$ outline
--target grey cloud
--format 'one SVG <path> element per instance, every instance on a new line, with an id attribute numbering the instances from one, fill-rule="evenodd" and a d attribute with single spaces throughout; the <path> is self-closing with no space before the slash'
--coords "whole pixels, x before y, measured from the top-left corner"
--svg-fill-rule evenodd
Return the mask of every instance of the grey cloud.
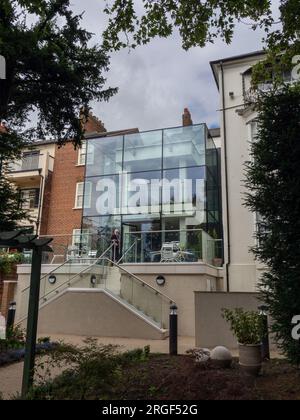
<path id="1" fill-rule="evenodd" d="M 179 35 L 175 33 L 170 39 L 156 39 L 149 45 L 138 48 L 130 53 L 126 50 L 112 54 L 110 70 L 107 75 L 107 86 L 119 86 L 119 93 L 107 103 L 98 103 L 93 106 L 94 112 L 102 119 L 109 130 L 137 127 L 143 130 L 180 125 L 182 112 L 184 107 L 190 107 L 194 122 L 205 122 L 210 126 L 218 124 L 219 118 L 217 110 L 219 106 L 218 92 L 209 65 L 210 60 L 216 59 L 257 50 L 262 47 L 261 39 L 263 35 L 260 31 L 254 32 L 246 25 L 240 24 L 232 44 L 227 46 L 221 42 L 202 48 L 195 48 L 187 52 L 182 49 Z M 84 23 L 96 36 L 99 40 L 106 21 L 101 11 L 103 0 L 92 0 L 85 2 L 74 0 L 73 7 L 77 12 L 85 10 Z M 274 10 L 277 6 L 277 0 L 273 4 Z"/>

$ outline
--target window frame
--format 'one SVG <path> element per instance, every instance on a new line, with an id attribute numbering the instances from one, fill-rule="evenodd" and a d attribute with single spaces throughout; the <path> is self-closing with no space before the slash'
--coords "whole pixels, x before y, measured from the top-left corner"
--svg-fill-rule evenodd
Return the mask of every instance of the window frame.
<path id="1" fill-rule="evenodd" d="M 85 182 L 83 181 L 76 183 L 75 202 L 74 209 L 80 209 L 87 208 L 85 209 L 91 208 L 92 194 L 92 183 L 88 181 Z M 88 197 L 88 201 L 86 200 L 87 196 L 86 197 L 87 185 L 90 189 Z M 82 192 L 83 193 L 79 194 L 79 189 L 82 185 Z M 78 203 L 78 201 L 81 196 L 82 200 L 81 204 Z"/>
<path id="2" fill-rule="evenodd" d="M 85 166 L 86 164 L 91 165 L 95 164 L 94 163 L 94 145 L 92 144 L 89 145 L 89 148 L 86 140 L 82 142 L 82 146 L 78 149 L 78 158 L 77 165 L 80 166 Z M 91 150 L 89 151 L 88 149 L 90 148 Z"/>

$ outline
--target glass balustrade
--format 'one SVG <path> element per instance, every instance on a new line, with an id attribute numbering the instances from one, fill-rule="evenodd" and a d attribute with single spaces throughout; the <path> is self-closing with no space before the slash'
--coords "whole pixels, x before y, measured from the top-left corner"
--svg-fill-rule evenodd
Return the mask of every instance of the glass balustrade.
<path id="1" fill-rule="evenodd" d="M 132 232 L 124 234 L 124 247 L 130 251 L 124 254 L 123 263 L 181 263 L 202 262 L 211 265 L 220 265 L 222 257 L 222 240 L 218 240 L 213 238 L 203 230 L 194 230 L 149 231 L 137 232 Z"/>

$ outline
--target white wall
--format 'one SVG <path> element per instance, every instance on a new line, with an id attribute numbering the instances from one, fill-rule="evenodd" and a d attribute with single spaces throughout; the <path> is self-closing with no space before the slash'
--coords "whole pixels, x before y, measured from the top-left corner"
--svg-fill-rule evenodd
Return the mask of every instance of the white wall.
<path id="1" fill-rule="evenodd" d="M 257 283 L 260 273 L 259 267 L 249 249 L 255 244 L 254 234 L 255 230 L 255 216 L 244 206 L 244 202 L 246 190 L 244 185 L 245 177 L 245 164 L 250 158 L 250 123 L 256 116 L 254 110 L 250 108 L 240 116 L 238 111 L 244 108 L 243 85 L 242 73 L 262 59 L 262 55 L 223 63 L 224 73 L 225 117 L 227 136 L 226 140 L 227 156 L 228 190 L 229 226 L 227 220 L 225 173 L 225 152 L 223 118 L 223 112 L 221 112 L 222 165 L 223 214 L 225 258 L 228 262 L 228 251 L 227 247 L 228 237 L 228 228 L 230 235 L 230 245 L 231 261 L 229 267 L 229 279 L 230 291 L 243 292 L 253 292 L 257 290 Z M 221 69 L 219 65 L 220 108 L 223 109 L 222 96 L 223 98 Z M 230 96 L 229 92 L 233 92 L 234 96 Z"/>

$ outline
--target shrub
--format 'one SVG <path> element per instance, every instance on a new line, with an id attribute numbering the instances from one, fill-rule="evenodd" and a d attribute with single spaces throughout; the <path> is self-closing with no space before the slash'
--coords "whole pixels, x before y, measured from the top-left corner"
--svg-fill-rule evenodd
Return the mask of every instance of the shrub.
<path id="1" fill-rule="evenodd" d="M 17 252 L 12 253 L 6 252 L 0 252 L 0 272 L 4 274 L 10 274 L 12 271 L 13 267 L 17 264 L 21 263 L 23 257 L 21 253 Z"/>
<path id="2" fill-rule="evenodd" d="M 150 348 L 139 349 L 122 353 L 118 352 L 118 346 L 106 345 L 98 345 L 96 340 L 92 339 L 86 339 L 83 347 L 68 345 L 62 343 L 49 354 L 48 353 L 46 361 L 44 356 L 36 366 L 36 383 L 29 394 L 27 399 L 34 399 L 53 400 L 62 399 L 67 400 L 108 399 L 116 386 L 120 383 L 123 373 L 123 368 L 147 360 L 149 356 Z M 61 369 L 62 373 L 53 379 L 53 369 Z"/>
<path id="3" fill-rule="evenodd" d="M 224 319 L 230 324 L 232 331 L 237 338 L 239 343 L 245 345 L 252 345 L 261 344 L 263 338 L 265 334 L 265 326 L 263 321 L 263 317 L 258 314 L 260 313 L 253 311 L 244 311 L 241 307 L 233 310 L 225 309 L 222 311 Z"/>
<path id="4" fill-rule="evenodd" d="M 23 348 L 25 344 L 26 339 L 25 336 L 25 332 L 20 327 L 16 326 L 16 327 L 9 328 L 7 332 L 7 336 L 5 340 L 0 340 L 0 352 L 6 351 L 9 350 L 15 350 Z"/>

